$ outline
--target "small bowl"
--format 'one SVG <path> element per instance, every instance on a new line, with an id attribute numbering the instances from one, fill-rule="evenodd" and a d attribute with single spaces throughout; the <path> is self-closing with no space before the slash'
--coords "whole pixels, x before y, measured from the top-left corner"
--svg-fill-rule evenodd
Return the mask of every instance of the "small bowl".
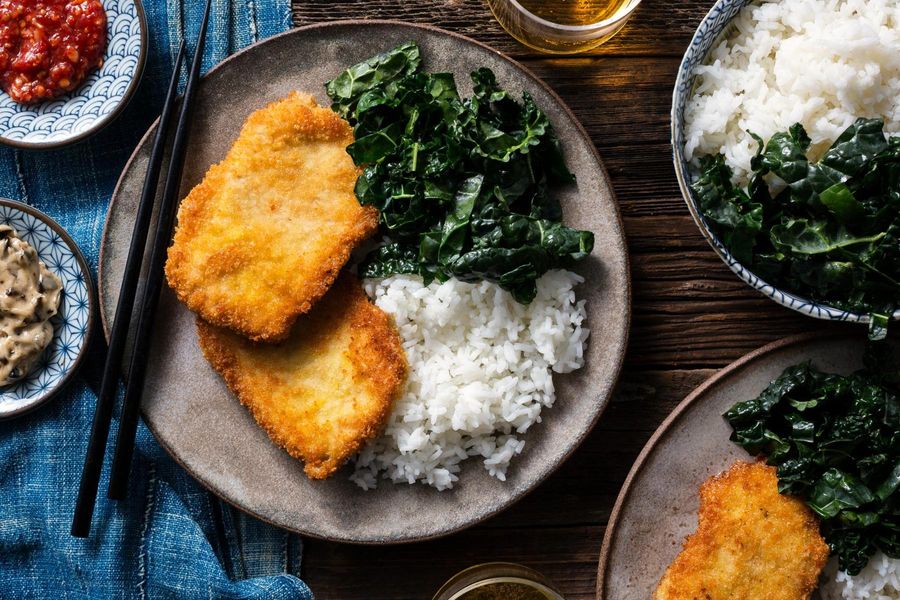
<path id="1" fill-rule="evenodd" d="M 5 93 L 0 90 L 0 143 L 25 149 L 43 149 L 59 147 L 79 141 L 103 128 L 125 107 L 136 89 L 145 63 L 147 51 L 147 20 L 140 0 L 102 0 L 107 16 L 108 40 L 101 68 L 91 72 L 77 89 L 65 95 L 33 105 L 23 105 L 15 102 Z"/>
<path id="2" fill-rule="evenodd" d="M 74 241 L 62 227 L 47 215 L 21 202 L 0 198 L 0 223 L 14 228 L 19 236 L 35 248 L 41 261 L 62 280 L 62 295 L 58 314 L 51 319 L 54 331 L 53 339 L 38 363 L 24 379 L 8 386 L 0 387 L 0 420 L 16 417 L 38 407 L 51 399 L 70 381 L 82 362 L 90 340 L 96 299 L 88 265 Z"/>
<path id="3" fill-rule="evenodd" d="M 694 90 L 694 72 L 697 66 L 702 65 L 711 49 L 724 36 L 730 33 L 732 20 L 744 6 L 751 4 L 754 0 L 718 0 L 701 22 L 690 43 L 678 70 L 671 111 L 671 139 L 676 176 L 683 197 L 694 220 L 709 243 L 720 257 L 737 276 L 750 286 L 781 305 L 812 317 L 828 320 L 869 324 L 870 319 L 867 314 L 844 310 L 814 301 L 775 287 L 757 276 L 738 262 L 713 232 L 692 195 L 689 186 L 693 176 L 690 166 L 684 157 L 684 109 Z M 900 309 L 893 314 L 892 319 L 900 319 Z"/>

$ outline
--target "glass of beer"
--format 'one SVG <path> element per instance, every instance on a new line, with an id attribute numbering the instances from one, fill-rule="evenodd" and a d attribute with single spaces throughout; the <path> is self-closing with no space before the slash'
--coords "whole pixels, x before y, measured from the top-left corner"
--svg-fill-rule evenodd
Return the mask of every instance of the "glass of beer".
<path id="1" fill-rule="evenodd" d="M 596 47 L 609 40 L 618 32 L 640 4 L 640 0 L 486 0 L 497 20 L 506 31 L 523 44 L 543 52 L 561 54 L 567 54 L 583 52 Z"/>
<path id="2" fill-rule="evenodd" d="M 536 571 L 518 564 L 495 562 L 475 566 L 458 573 L 443 585 L 432 600 L 565 600 L 548 579 Z"/>

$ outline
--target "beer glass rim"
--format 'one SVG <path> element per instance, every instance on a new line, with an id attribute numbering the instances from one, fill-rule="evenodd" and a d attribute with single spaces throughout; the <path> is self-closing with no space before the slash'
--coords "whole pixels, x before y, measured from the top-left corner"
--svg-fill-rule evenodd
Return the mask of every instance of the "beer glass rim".
<path id="1" fill-rule="evenodd" d="M 615 14 L 608 18 L 596 22 L 583 25 L 566 25 L 547 20 L 533 13 L 520 4 L 517 0 L 500 0 L 510 5 L 528 19 L 544 27 L 563 32 L 589 32 L 596 29 L 604 29 L 628 19 L 641 2 L 641 0 L 628 0 L 627 4 Z"/>

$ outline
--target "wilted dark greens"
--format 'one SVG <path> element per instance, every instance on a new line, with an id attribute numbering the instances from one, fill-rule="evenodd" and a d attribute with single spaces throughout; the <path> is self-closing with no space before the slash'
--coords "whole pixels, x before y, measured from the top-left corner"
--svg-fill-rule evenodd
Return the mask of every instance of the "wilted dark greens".
<path id="1" fill-rule="evenodd" d="M 734 405 L 724 416 L 734 429 L 731 439 L 752 454 L 767 454 L 769 464 L 776 465 L 780 492 L 801 497 L 821 519 L 823 534 L 833 553 L 838 556 L 841 569 L 852 575 L 858 574 L 878 548 L 891 558 L 900 558 L 900 401 L 900 371 L 885 342 L 877 342 L 867 350 L 866 369 L 849 376 L 823 373 L 806 363 L 789 368 L 757 398 Z"/>
<path id="2" fill-rule="evenodd" d="M 747 191 L 731 185 L 732 172 L 721 156 L 706 156 L 701 161 L 701 176 L 690 188 L 712 230 L 740 263 L 767 282 L 796 294 L 841 308 L 873 315 L 872 338 L 883 337 L 889 317 L 900 305 L 900 137 L 885 139 L 881 119 L 859 119 L 847 129 L 817 163 L 807 160 L 810 139 L 800 124 L 773 136 L 765 146 L 759 138 L 760 150 L 752 162 L 753 173 Z M 787 185 L 773 196 L 765 179 L 771 173 Z"/>
<path id="3" fill-rule="evenodd" d="M 356 164 L 366 167 L 355 188 L 360 203 L 380 209 L 382 232 L 390 241 L 370 254 L 360 267 L 362 277 L 381 277 L 397 273 L 419 273 L 426 279 L 490 280 L 510 291 L 519 302 L 528 303 L 536 296 L 535 280 L 551 268 L 567 268 L 588 255 L 593 247 L 593 234 L 562 226 L 560 206 L 550 187 L 573 183 L 548 119 L 526 91 L 520 104 L 498 86 L 492 71 L 483 68 L 471 73 L 475 96 L 461 100 L 452 74 L 420 72 L 420 49 L 411 42 L 352 66 L 325 86 L 334 110 L 353 124 L 356 140 L 347 149 Z"/>

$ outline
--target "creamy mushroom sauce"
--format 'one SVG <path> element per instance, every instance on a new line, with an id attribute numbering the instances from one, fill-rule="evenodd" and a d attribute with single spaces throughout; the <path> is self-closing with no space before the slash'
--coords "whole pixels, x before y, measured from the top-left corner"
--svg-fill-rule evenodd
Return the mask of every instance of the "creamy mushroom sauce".
<path id="1" fill-rule="evenodd" d="M 54 330 L 49 320 L 57 313 L 60 304 L 62 285 L 60 279 L 48 270 L 33 247 L 19 237 L 14 229 L 5 225 L 0 225 L 0 385 L 6 385 L 21 379 L 30 371 L 52 339 Z"/>

